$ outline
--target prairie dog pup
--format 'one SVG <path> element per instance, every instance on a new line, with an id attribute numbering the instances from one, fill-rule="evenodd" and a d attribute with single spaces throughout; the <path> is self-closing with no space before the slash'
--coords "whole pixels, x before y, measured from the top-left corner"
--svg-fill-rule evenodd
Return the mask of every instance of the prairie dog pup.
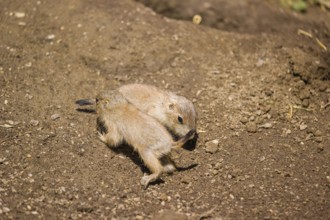
<path id="1" fill-rule="evenodd" d="M 134 148 L 139 154 L 152 174 L 142 177 L 141 184 L 145 187 L 147 187 L 149 183 L 158 179 L 162 172 L 171 172 L 175 170 L 175 168 L 169 156 L 171 149 L 175 148 L 179 148 L 183 146 L 187 140 L 191 139 L 195 134 L 195 130 L 193 129 L 187 133 L 184 137 L 175 142 L 173 141 L 172 137 L 169 133 L 157 120 L 142 112 L 126 100 L 122 94 L 114 90 L 111 90 L 100 93 L 96 98 L 96 107 L 98 130 L 100 139 L 105 143 L 111 147 L 116 147 L 125 142 Z M 160 163 L 162 159 L 165 164 Z"/>
<path id="2" fill-rule="evenodd" d="M 180 137 L 182 137 L 188 133 L 192 129 L 196 129 L 196 112 L 193 103 L 185 97 L 177 95 L 171 92 L 161 90 L 153 86 L 142 84 L 130 84 L 121 86 L 118 90 L 127 100 L 137 108 L 142 111 L 146 113 L 156 119 L 162 124 L 166 127 L 172 132 Z"/>
<path id="3" fill-rule="evenodd" d="M 119 87 L 118 90 L 123 96 L 127 100 L 137 108 L 143 112 L 151 116 L 157 120 L 172 132 L 178 136 L 182 137 L 188 133 L 192 129 L 196 129 L 196 112 L 193 103 L 185 97 L 177 95 L 171 92 L 161 90 L 153 86 L 142 84 L 130 84 Z M 91 105 L 95 103 L 95 100 L 82 99 L 75 102 L 80 105 Z"/>

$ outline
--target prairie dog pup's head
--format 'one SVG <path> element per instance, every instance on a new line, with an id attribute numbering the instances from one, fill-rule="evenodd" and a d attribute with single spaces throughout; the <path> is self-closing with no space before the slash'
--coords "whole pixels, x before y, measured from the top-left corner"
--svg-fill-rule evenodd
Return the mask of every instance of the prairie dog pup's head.
<path id="1" fill-rule="evenodd" d="M 122 94 L 115 90 L 107 90 L 100 93 L 96 96 L 96 108 L 97 112 L 99 112 L 106 109 L 109 109 L 122 104 L 127 104 L 128 102 L 123 96 Z"/>
<path id="2" fill-rule="evenodd" d="M 186 98 L 182 96 L 171 94 L 170 97 L 170 103 L 169 101 L 167 108 L 168 106 L 167 116 L 169 120 L 169 125 L 171 130 L 178 135 L 182 137 L 183 136 L 187 134 L 190 130 L 195 129 L 196 129 L 196 113 L 195 108 L 192 102 Z"/>

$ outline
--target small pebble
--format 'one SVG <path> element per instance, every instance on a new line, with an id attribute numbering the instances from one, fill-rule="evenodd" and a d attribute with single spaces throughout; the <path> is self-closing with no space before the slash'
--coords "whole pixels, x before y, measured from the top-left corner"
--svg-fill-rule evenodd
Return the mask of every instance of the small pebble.
<path id="1" fill-rule="evenodd" d="M 330 185 L 330 176 L 326 176 L 327 181 Z"/>
<path id="2" fill-rule="evenodd" d="M 196 94 L 196 97 L 198 97 L 201 93 L 203 90 L 198 90 Z"/>
<path id="3" fill-rule="evenodd" d="M 265 91 L 266 96 L 272 96 L 273 95 L 273 91 L 268 89 L 266 90 Z"/>
<path id="4" fill-rule="evenodd" d="M 185 184 L 189 184 L 191 181 L 190 177 L 186 176 L 184 176 L 181 178 L 181 182 Z"/>
<path id="5" fill-rule="evenodd" d="M 34 97 L 33 96 L 29 94 L 26 94 L 25 97 L 30 100 Z"/>
<path id="6" fill-rule="evenodd" d="M 323 138 L 321 137 L 316 137 L 315 140 L 317 143 L 321 143 L 323 140 Z"/>
<path id="7" fill-rule="evenodd" d="M 262 113 L 262 112 L 260 109 L 256 111 L 256 113 L 259 117 Z"/>
<path id="8" fill-rule="evenodd" d="M 14 126 L 7 124 L 3 124 L 5 125 L 0 125 L 0 127 L 7 128 L 13 128 Z"/>
<path id="9" fill-rule="evenodd" d="M 304 89 L 304 90 L 300 92 L 299 97 L 301 100 L 302 100 L 310 98 L 310 91 L 308 89 Z"/>
<path id="10" fill-rule="evenodd" d="M 219 140 L 215 139 L 217 140 L 208 141 L 205 145 L 206 146 L 205 151 L 208 153 L 214 154 L 215 153 L 218 151 Z"/>
<path id="11" fill-rule="evenodd" d="M 61 117 L 60 116 L 59 114 L 53 114 L 51 117 L 52 120 L 55 120 Z"/>
<path id="12" fill-rule="evenodd" d="M 2 210 L 4 213 L 10 212 L 10 209 L 6 207 L 3 207 Z"/>
<path id="13" fill-rule="evenodd" d="M 259 58 L 255 65 L 257 66 L 255 67 L 261 67 L 265 62 L 263 59 Z"/>
<path id="14" fill-rule="evenodd" d="M 309 100 L 308 99 L 304 99 L 302 102 L 302 106 L 305 108 L 307 108 L 309 105 Z"/>
<path id="15" fill-rule="evenodd" d="M 249 120 L 249 119 L 245 117 L 244 117 L 240 119 L 240 122 L 244 124 L 245 124 L 250 121 Z"/>
<path id="16" fill-rule="evenodd" d="M 322 136 L 322 132 L 320 130 L 316 130 L 314 134 L 314 135 L 318 137 L 321 136 Z"/>
<path id="17" fill-rule="evenodd" d="M 307 127 L 307 125 L 303 123 L 299 126 L 300 130 L 305 130 Z"/>
<path id="18" fill-rule="evenodd" d="M 47 40 L 51 40 L 55 39 L 55 35 L 53 34 L 51 34 L 46 37 Z"/>
<path id="19" fill-rule="evenodd" d="M 255 122 L 248 122 L 246 125 L 246 130 L 251 133 L 256 133 L 257 131 L 257 126 Z"/>
<path id="20" fill-rule="evenodd" d="M 317 152 L 320 153 L 324 151 L 324 146 L 320 145 L 322 146 L 318 146 L 317 148 Z"/>
<path id="21" fill-rule="evenodd" d="M 14 125 L 15 124 L 14 121 L 10 120 L 6 120 L 7 123 L 11 125 Z"/>
<path id="22" fill-rule="evenodd" d="M 291 134 L 293 132 L 289 129 L 284 129 L 283 132 L 284 135 L 286 136 Z"/>
<path id="23" fill-rule="evenodd" d="M 24 18 L 25 17 L 25 13 L 23 12 L 15 12 L 14 15 L 16 18 Z"/>
<path id="24" fill-rule="evenodd" d="M 168 201 L 166 200 L 168 199 L 166 194 L 164 193 L 160 193 L 160 195 L 158 196 L 160 200 L 164 201 Z"/>
<path id="25" fill-rule="evenodd" d="M 266 123 L 264 124 L 259 126 L 260 128 L 264 128 L 267 129 L 272 128 L 272 124 L 270 123 Z"/>
<path id="26" fill-rule="evenodd" d="M 18 25 L 21 26 L 26 26 L 26 22 L 18 22 Z"/>
<path id="27" fill-rule="evenodd" d="M 31 120 L 30 123 L 32 126 L 38 126 L 39 125 L 39 121 L 37 120 Z"/>
<path id="28" fill-rule="evenodd" d="M 85 149 L 81 148 L 78 153 L 79 156 L 84 156 L 85 152 Z"/>

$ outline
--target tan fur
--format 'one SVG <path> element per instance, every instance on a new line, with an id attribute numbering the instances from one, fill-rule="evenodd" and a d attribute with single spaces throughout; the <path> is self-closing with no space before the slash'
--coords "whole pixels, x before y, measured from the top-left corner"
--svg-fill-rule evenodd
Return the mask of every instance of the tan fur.
<path id="1" fill-rule="evenodd" d="M 173 141 L 172 137 L 166 129 L 155 119 L 144 113 L 128 102 L 122 94 L 114 90 L 110 90 L 100 93 L 96 98 L 96 110 L 98 118 L 99 132 L 100 139 L 105 143 L 111 147 L 116 147 L 125 142 L 134 148 L 139 154 L 151 172 L 151 174 L 143 177 L 141 180 L 141 184 L 146 187 L 147 187 L 149 183 L 156 180 L 162 172 L 172 172 L 176 169 L 169 156 L 171 149 L 182 147 L 186 141 L 195 135 L 195 130 L 191 130 L 185 137 L 176 142 Z M 161 159 L 165 164 L 161 164 Z"/>
<path id="2" fill-rule="evenodd" d="M 162 124 L 175 134 L 182 137 L 188 133 L 192 129 L 196 129 L 196 112 L 193 103 L 186 98 L 167 91 L 164 91 L 153 86 L 142 84 L 130 84 L 121 86 L 118 90 L 127 100 L 140 110 L 146 113 L 156 119 Z M 182 124 L 179 120 L 178 117 L 182 117 Z"/>
<path id="3" fill-rule="evenodd" d="M 196 129 L 196 112 L 193 103 L 186 98 L 182 96 L 177 95 L 171 92 L 164 91 L 153 86 L 142 84 L 129 84 L 127 85 L 121 86 L 118 90 L 125 98 L 127 100 L 137 108 L 143 112 L 151 116 L 157 120 L 169 130 L 173 133 L 180 137 L 182 137 L 188 133 L 192 129 Z M 82 99 L 75 102 L 80 105 L 90 105 L 95 103 L 95 100 Z M 179 120 L 180 116 L 182 120 L 182 124 Z"/>

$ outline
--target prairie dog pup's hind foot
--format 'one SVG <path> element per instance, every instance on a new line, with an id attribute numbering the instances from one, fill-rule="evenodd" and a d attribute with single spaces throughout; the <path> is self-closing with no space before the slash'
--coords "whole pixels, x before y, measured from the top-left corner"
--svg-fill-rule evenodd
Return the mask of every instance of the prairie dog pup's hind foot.
<path id="1" fill-rule="evenodd" d="M 142 177 L 140 182 L 142 186 L 146 189 L 151 182 L 153 182 L 158 179 L 158 178 L 160 174 L 161 173 L 152 173 L 154 174 L 146 175 Z"/>

